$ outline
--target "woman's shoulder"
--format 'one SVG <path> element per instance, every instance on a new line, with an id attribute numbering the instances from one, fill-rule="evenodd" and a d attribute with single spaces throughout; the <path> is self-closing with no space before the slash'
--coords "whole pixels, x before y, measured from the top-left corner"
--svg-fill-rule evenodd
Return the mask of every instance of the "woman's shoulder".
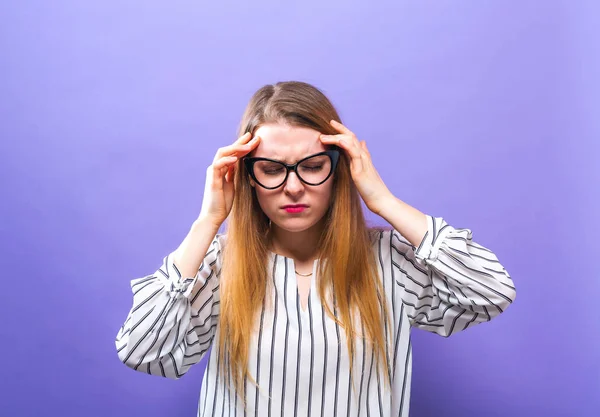
<path id="1" fill-rule="evenodd" d="M 372 243 L 377 243 L 383 238 L 387 236 L 389 237 L 391 233 L 395 230 L 390 226 L 375 225 L 377 226 L 368 226 L 367 230 L 369 237 Z"/>
<path id="2" fill-rule="evenodd" d="M 402 235 L 395 229 L 391 226 L 372 226 L 368 227 L 368 231 L 371 242 L 374 248 L 380 248 L 382 243 L 389 247 L 395 244 L 402 244 L 407 245 L 412 247 L 413 245 Z"/>

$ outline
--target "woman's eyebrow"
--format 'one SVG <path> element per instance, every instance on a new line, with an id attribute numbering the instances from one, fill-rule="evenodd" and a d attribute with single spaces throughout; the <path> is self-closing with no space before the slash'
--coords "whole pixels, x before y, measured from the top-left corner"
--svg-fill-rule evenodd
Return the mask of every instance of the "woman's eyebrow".
<path id="1" fill-rule="evenodd" d="M 276 155 L 277 156 L 269 156 L 255 155 L 255 157 L 271 159 L 274 160 L 288 164 L 293 164 L 289 162 L 287 158 L 282 158 Z M 323 152 L 324 151 L 316 151 L 318 152 L 313 152 L 305 155 L 296 159 L 293 163 L 297 162 L 303 159 L 316 154 Z"/>
<path id="2" fill-rule="evenodd" d="M 278 161 L 283 162 L 285 162 L 285 159 L 279 159 L 281 158 L 277 156 L 263 155 L 254 155 L 255 158 L 264 158 Z"/>

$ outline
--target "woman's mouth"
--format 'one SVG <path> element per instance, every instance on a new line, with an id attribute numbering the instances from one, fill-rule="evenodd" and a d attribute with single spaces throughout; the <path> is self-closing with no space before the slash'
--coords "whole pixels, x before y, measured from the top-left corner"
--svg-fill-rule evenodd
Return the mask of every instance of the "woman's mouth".
<path id="1" fill-rule="evenodd" d="M 299 213 L 304 211 L 308 206 L 304 205 L 287 205 L 282 208 L 288 213 Z"/>

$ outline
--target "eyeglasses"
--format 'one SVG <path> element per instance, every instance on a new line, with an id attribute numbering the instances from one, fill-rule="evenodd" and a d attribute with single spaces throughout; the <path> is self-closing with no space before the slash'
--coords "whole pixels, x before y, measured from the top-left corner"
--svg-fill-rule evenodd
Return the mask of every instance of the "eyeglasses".
<path id="1" fill-rule="evenodd" d="M 300 180 L 304 183 L 311 186 L 316 186 L 325 182 L 333 174 L 339 158 L 339 150 L 332 149 L 306 157 L 294 164 L 287 164 L 283 162 L 267 158 L 247 157 L 243 158 L 245 166 L 252 179 L 262 187 L 268 189 L 276 189 L 285 183 L 289 175 L 289 171 L 294 171 Z"/>

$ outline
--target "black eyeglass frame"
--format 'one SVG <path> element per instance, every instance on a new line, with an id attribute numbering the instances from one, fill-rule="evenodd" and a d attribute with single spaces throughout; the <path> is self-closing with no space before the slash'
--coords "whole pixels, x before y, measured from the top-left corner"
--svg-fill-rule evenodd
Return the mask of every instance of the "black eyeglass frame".
<path id="1" fill-rule="evenodd" d="M 247 157 L 243 158 L 246 169 L 253 180 L 263 188 L 271 190 L 281 187 L 287 181 L 290 171 L 294 171 L 299 179 L 304 183 L 310 186 L 317 186 L 322 184 L 328 180 L 335 170 L 339 159 L 339 150 L 335 149 L 332 149 L 308 156 L 298 161 L 294 164 L 287 164 L 281 161 L 267 158 L 257 157 Z M 305 181 L 298 172 L 298 166 L 306 160 L 321 155 L 325 155 L 329 156 L 331 163 L 331 168 L 329 173 L 323 181 L 315 184 Z M 259 161 L 266 161 L 280 164 L 286 168 L 286 173 L 284 178 L 280 184 L 274 187 L 267 187 L 258 181 L 254 173 L 254 164 Z"/>

